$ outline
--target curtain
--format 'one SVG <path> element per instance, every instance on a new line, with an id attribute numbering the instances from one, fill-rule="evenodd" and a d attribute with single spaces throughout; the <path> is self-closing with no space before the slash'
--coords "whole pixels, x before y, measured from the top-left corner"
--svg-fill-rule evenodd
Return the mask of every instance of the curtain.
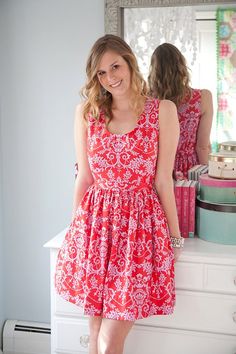
<path id="1" fill-rule="evenodd" d="M 218 143 L 230 140 L 236 140 L 236 10 L 224 9 L 218 9 L 217 12 L 217 101 L 218 107 L 217 111 L 215 140 L 213 144 L 215 149 Z"/>

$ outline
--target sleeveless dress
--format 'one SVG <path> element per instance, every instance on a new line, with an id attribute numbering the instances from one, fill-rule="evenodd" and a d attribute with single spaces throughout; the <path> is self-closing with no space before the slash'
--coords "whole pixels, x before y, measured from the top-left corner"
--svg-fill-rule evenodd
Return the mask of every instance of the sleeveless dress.
<path id="1" fill-rule="evenodd" d="M 187 173 L 189 169 L 199 163 L 198 157 L 196 151 L 197 133 L 199 124 L 201 117 L 201 90 L 197 89 L 192 89 L 192 94 L 191 99 L 186 102 L 181 104 L 178 109 L 179 122 L 180 126 L 180 137 L 178 146 L 176 154 L 174 170 L 176 179 L 180 177 L 187 178 Z"/>
<path id="2" fill-rule="evenodd" d="M 77 210 L 76 215 L 70 226 L 58 255 L 55 278 L 56 291 L 66 300 L 83 308 L 84 314 L 92 316 L 100 316 L 111 319 L 133 321 L 153 315 L 167 315 L 173 312 L 175 301 L 174 270 L 174 255 L 170 240 L 166 218 L 159 201 L 154 185 L 158 152 L 158 140 L 159 134 L 158 111 L 159 101 L 147 98 L 143 112 L 139 117 L 136 128 L 125 134 L 112 134 L 106 128 L 104 115 L 101 111 L 98 123 L 92 116 L 88 116 L 88 157 L 90 166 L 95 182 L 88 189 L 82 199 Z"/>

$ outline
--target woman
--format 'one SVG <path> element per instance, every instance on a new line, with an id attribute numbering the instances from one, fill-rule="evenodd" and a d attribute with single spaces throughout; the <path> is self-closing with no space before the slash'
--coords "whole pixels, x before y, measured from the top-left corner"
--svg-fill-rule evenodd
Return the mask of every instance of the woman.
<path id="1" fill-rule="evenodd" d="M 212 124 L 213 112 L 212 96 L 210 91 L 206 90 L 194 89 L 190 87 L 190 80 L 185 58 L 175 46 L 169 43 L 164 43 L 156 48 L 151 57 L 151 63 L 148 81 L 151 96 L 161 99 L 167 99 L 172 101 L 176 104 L 179 118 L 180 128 L 180 138 L 176 155 L 174 170 L 176 179 L 187 178 L 188 170 L 195 165 L 200 164 L 208 164 L 208 155 L 211 150 L 210 145 L 210 133 Z"/>
<path id="2" fill-rule="evenodd" d="M 123 353 L 124 341 L 135 320 L 154 315 L 172 314 L 175 301 L 174 278 L 174 260 L 178 258 L 183 241 L 180 235 L 173 191 L 172 172 L 179 134 L 179 124 L 175 105 L 168 100 L 160 101 L 146 97 L 146 85 L 140 74 L 136 59 L 129 46 L 119 37 L 112 35 L 106 35 L 97 40 L 91 50 L 87 63 L 87 82 L 83 92 L 85 100 L 76 110 L 75 125 L 75 146 L 79 168 L 75 183 L 73 219 L 58 256 L 55 284 L 57 292 L 67 300 L 83 308 L 85 314 L 89 315 L 90 337 L 89 354 Z"/>

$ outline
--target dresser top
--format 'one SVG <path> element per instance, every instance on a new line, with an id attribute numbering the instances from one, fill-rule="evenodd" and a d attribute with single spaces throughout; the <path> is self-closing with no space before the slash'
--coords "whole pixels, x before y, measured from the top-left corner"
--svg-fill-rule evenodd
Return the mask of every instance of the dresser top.
<path id="1" fill-rule="evenodd" d="M 228 245 L 224 245 L 217 243 L 207 242 L 196 237 L 191 239 L 185 239 L 185 245 L 180 257 L 179 260 L 183 262 L 203 262 L 217 264 L 229 264 L 236 265 L 236 246 Z M 56 249 L 60 248 L 68 228 L 65 228 L 53 238 L 44 245 L 45 248 Z"/>

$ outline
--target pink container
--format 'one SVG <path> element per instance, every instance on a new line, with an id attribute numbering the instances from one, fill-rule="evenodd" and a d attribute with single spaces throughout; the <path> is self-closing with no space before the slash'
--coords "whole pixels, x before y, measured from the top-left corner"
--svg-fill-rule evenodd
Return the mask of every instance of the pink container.
<path id="1" fill-rule="evenodd" d="M 204 175 L 200 175 L 199 179 L 200 185 L 200 196 L 201 200 L 203 200 L 215 203 L 236 203 L 236 179 L 231 179 L 233 180 L 228 179 L 226 180 L 214 178 L 211 177 L 207 174 L 202 174 Z"/>

